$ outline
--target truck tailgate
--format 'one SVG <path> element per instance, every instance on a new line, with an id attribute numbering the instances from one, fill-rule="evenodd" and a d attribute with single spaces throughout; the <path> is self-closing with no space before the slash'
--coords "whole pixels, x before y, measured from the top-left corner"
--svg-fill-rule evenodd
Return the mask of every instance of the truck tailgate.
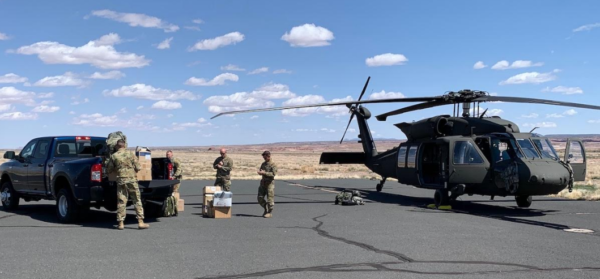
<path id="1" fill-rule="evenodd" d="M 153 180 L 151 181 L 139 181 L 138 183 L 141 196 L 146 199 L 158 199 L 163 200 L 167 197 L 171 196 L 173 189 L 173 185 L 180 183 L 180 180 Z"/>

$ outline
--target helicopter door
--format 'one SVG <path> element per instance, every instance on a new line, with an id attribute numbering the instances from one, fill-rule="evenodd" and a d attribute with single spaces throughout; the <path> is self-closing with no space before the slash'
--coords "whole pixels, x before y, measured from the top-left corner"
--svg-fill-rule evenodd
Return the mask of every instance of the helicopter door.
<path id="1" fill-rule="evenodd" d="M 569 162 L 573 170 L 574 181 L 585 181 L 586 171 L 587 165 L 584 146 L 580 140 L 568 139 L 565 152 L 565 162 Z"/>
<path id="2" fill-rule="evenodd" d="M 451 152 L 451 167 L 449 170 L 449 181 L 451 185 L 464 184 L 468 186 L 470 184 L 478 184 L 483 183 L 488 175 L 490 164 L 484 155 L 472 139 L 457 139 L 452 143 Z"/>

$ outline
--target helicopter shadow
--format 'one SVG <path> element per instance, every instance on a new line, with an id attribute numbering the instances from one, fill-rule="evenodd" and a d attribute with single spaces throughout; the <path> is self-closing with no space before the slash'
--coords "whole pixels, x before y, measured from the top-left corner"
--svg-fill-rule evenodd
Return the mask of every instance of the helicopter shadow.
<path id="1" fill-rule="evenodd" d="M 451 210 L 444 210 L 430 209 L 426 206 L 433 202 L 432 198 L 416 197 L 370 190 L 345 188 L 320 185 L 314 185 L 314 189 L 323 189 L 341 191 L 345 189 L 350 190 L 356 190 L 360 191 L 363 198 L 379 203 L 390 204 L 396 204 L 400 206 L 417 208 L 417 210 L 407 210 L 417 213 L 457 213 L 509 222 L 560 230 L 570 229 L 570 227 L 562 224 L 538 221 L 529 219 L 523 219 L 518 217 L 541 217 L 558 212 L 558 210 L 544 210 L 527 208 L 523 208 L 500 206 L 482 203 L 475 201 L 453 201 Z"/>
<path id="2" fill-rule="evenodd" d="M 80 220 L 72 224 L 65 224 L 58 221 L 55 213 L 56 207 L 55 205 L 45 204 L 30 204 L 26 205 L 20 205 L 18 210 L 9 212 L 15 216 L 28 217 L 34 220 L 41 222 L 41 224 L 5 225 L 0 225 L 0 228 L 5 227 L 43 228 L 71 228 L 84 227 L 108 229 L 115 229 L 117 224 L 116 217 L 116 212 L 110 212 L 102 210 L 98 210 L 93 208 L 81 214 Z M 125 225 L 130 225 L 137 224 L 136 215 L 126 212 Z M 158 222 L 157 218 L 144 217 L 144 222 L 149 223 Z"/>

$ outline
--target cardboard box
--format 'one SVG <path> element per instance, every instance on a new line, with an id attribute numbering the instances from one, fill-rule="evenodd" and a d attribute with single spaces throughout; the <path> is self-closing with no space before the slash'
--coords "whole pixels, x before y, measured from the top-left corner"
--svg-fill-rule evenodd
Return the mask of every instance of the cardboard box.
<path id="1" fill-rule="evenodd" d="M 231 218 L 232 208 L 230 207 L 211 207 L 212 214 L 210 215 L 214 216 L 212 218 L 218 219 L 222 219 Z"/>
<path id="2" fill-rule="evenodd" d="M 205 195 L 204 195 L 202 211 L 203 216 L 211 217 L 210 216 L 210 210 L 211 204 L 213 200 L 214 196 L 211 194 L 207 194 Z"/>
<path id="3" fill-rule="evenodd" d="M 205 186 L 203 190 L 203 194 L 213 194 L 218 191 L 220 191 L 222 190 L 220 186 Z"/>
<path id="4" fill-rule="evenodd" d="M 212 203 L 212 199 L 208 204 L 207 208 L 208 208 L 207 214 L 206 216 L 210 218 L 214 218 L 215 214 L 214 207 L 213 209 Z"/>
<path id="5" fill-rule="evenodd" d="M 218 191 L 214 193 L 213 205 L 216 207 L 231 207 L 232 205 L 232 193 L 230 192 L 222 191 Z"/>
<path id="6" fill-rule="evenodd" d="M 178 212 L 183 212 L 184 210 L 184 199 L 178 199 L 177 202 L 177 208 Z"/>
<path id="7" fill-rule="evenodd" d="M 140 181 L 151 181 L 152 179 L 152 175 L 150 170 L 140 170 L 137 174 L 137 180 Z"/>
<path id="8" fill-rule="evenodd" d="M 175 197 L 178 201 L 180 198 L 180 193 L 176 192 L 175 193 L 174 191 L 173 196 L 175 196 Z"/>

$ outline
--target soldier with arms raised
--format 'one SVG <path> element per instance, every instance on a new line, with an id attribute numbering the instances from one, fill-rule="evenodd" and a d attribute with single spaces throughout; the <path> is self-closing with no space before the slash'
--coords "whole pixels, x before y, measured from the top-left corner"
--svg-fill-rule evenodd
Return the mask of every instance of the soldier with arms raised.
<path id="1" fill-rule="evenodd" d="M 143 223 L 144 215 L 136 173 L 140 171 L 140 165 L 134 156 L 126 150 L 124 140 L 118 140 L 116 147 L 117 151 L 110 156 L 110 160 L 107 166 L 108 173 L 117 172 L 117 184 L 118 206 L 117 215 L 118 227 L 119 231 L 124 229 L 124 222 L 126 215 L 125 209 L 128 201 L 128 196 L 131 195 L 138 221 L 138 229 L 148 229 L 150 225 Z"/>

